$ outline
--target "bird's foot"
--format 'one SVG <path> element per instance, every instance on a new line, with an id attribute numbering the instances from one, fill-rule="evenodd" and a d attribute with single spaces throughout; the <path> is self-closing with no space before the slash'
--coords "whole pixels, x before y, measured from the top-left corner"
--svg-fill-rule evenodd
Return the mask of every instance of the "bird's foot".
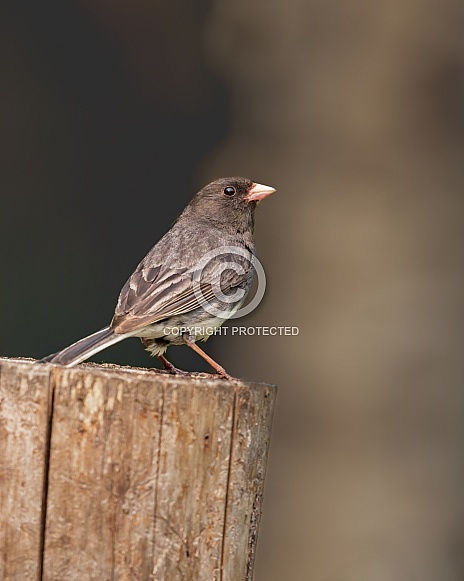
<path id="1" fill-rule="evenodd" d="M 186 345 L 188 346 L 200 355 L 216 372 L 216 376 L 222 379 L 233 380 L 234 378 L 227 373 L 224 368 L 217 363 L 198 346 L 195 342 L 195 338 L 193 336 L 189 336 L 186 332 L 183 337 Z"/>
<path id="2" fill-rule="evenodd" d="M 201 379 L 209 379 L 213 378 L 222 379 L 233 380 L 234 378 L 229 375 L 222 367 L 216 370 L 218 372 L 216 374 L 212 374 L 204 372 L 191 372 L 180 369 L 176 367 L 163 356 L 158 356 L 163 365 L 164 369 L 153 369 L 155 372 L 173 375 L 177 375 L 193 377 Z"/>
<path id="3" fill-rule="evenodd" d="M 162 355 L 158 356 L 163 365 L 164 369 L 160 370 L 159 369 L 153 370 L 160 373 L 165 373 L 173 375 L 178 375 L 194 377 L 203 379 L 212 378 L 232 380 L 235 379 L 227 373 L 224 368 L 216 364 L 215 371 L 216 369 L 216 374 L 212 374 L 203 372 L 191 372 L 182 370 L 176 367 Z"/>
<path id="4" fill-rule="evenodd" d="M 220 366 L 219 365 L 216 369 L 216 373 L 215 376 L 221 379 L 232 380 L 234 380 L 234 378 L 225 371 L 225 369 Z"/>
<path id="5" fill-rule="evenodd" d="M 170 362 L 162 355 L 157 356 L 162 363 L 164 369 L 161 371 L 163 372 L 175 375 L 190 375 L 191 373 L 180 369 L 176 367 Z"/>
<path id="6" fill-rule="evenodd" d="M 194 375 L 192 374 L 194 373 L 183 370 L 182 370 L 178 368 L 173 365 L 170 365 L 172 366 L 168 369 L 163 370 L 165 371 L 169 374 L 174 375 L 180 375 L 185 376 Z"/>

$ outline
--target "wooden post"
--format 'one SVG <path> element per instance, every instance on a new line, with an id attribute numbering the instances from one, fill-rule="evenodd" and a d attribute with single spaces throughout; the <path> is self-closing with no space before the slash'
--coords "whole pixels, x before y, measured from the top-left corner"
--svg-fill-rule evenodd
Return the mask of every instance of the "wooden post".
<path id="1" fill-rule="evenodd" d="M 93 581 L 251 581 L 275 394 L 274 386 L 200 378 L 170 376 L 145 370 L 88 364 L 69 369 L 29 360 L 0 359 L 0 579 L 15 581 Z"/>

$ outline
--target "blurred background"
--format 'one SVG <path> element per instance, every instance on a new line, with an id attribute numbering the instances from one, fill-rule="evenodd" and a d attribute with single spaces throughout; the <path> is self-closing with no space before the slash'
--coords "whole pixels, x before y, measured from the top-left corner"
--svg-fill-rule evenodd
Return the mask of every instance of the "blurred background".
<path id="1" fill-rule="evenodd" d="M 159 239 L 198 188 L 220 175 L 245 175 L 279 190 L 258 208 L 256 235 L 260 255 L 269 283 L 263 304 L 239 324 L 299 326 L 299 337 L 214 337 L 205 348 L 235 376 L 278 384 L 279 389 L 255 577 L 257 581 L 459 581 L 464 578 L 464 313 L 463 304 L 464 4 L 456 0 L 408 0 L 372 3 L 355 0 L 259 0 L 135 1 L 128 3 L 100 0 L 49 1 L 3 0 L 0 11 L 0 73 L 1 77 L 0 190 L 0 354 L 6 356 L 41 357 L 109 324 L 120 288 L 149 248 Z M 95 360 L 147 366 L 153 363 L 135 338 L 101 353 Z M 180 347 L 169 354 L 177 366 L 205 370 L 199 357 Z"/>

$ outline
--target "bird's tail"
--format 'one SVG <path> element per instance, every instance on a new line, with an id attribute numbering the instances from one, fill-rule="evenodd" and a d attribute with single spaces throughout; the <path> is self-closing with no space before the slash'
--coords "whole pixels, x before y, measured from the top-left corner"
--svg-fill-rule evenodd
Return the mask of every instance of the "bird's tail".
<path id="1" fill-rule="evenodd" d="M 60 364 L 66 367 L 71 367 L 85 360 L 109 346 L 126 338 L 128 334 L 116 334 L 108 326 L 99 331 L 80 340 L 57 353 L 52 354 L 39 361 Z"/>

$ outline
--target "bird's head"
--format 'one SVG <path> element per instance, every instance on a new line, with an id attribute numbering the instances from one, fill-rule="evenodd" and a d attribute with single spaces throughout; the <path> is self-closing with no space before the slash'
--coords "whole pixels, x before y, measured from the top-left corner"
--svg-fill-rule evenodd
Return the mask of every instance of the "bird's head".
<path id="1" fill-rule="evenodd" d="M 253 229 L 254 210 L 260 201 L 274 192 L 274 188 L 257 183 L 243 177 L 229 177 L 215 180 L 204 187 L 195 195 L 190 204 L 191 211 L 195 214 L 233 228 L 242 229 L 249 226 Z"/>

